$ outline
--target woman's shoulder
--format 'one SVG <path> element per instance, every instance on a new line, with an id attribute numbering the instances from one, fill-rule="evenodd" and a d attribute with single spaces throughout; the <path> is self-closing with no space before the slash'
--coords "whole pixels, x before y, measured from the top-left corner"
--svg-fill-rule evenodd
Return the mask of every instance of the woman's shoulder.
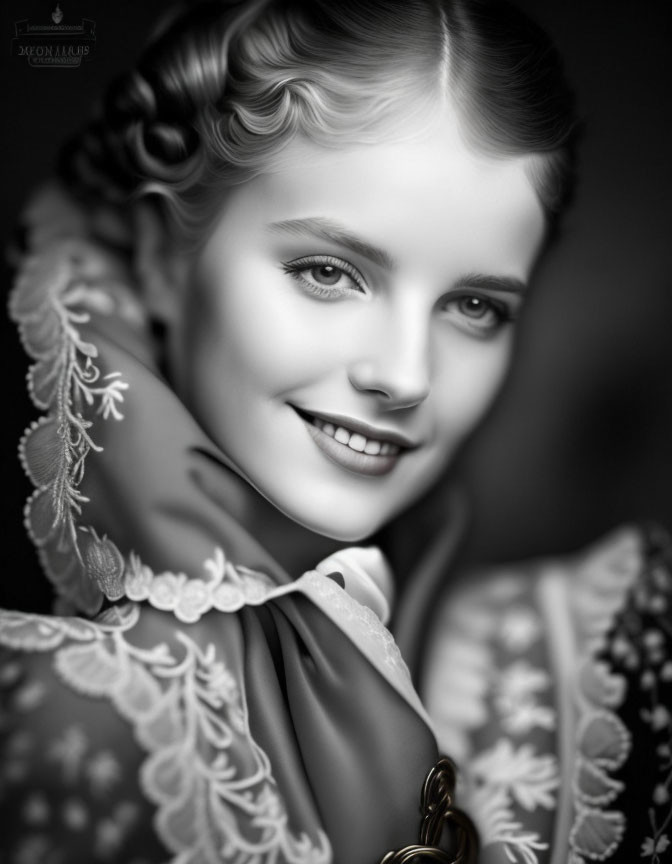
<path id="1" fill-rule="evenodd" d="M 151 830 L 153 808 L 142 790 L 140 771 L 143 759 L 142 748 L 129 728 L 129 720 L 144 699 L 145 709 L 155 705 L 158 687 L 148 677 L 142 684 L 134 673 L 131 657 L 123 657 L 118 637 L 132 626 L 131 616 L 99 623 L 77 618 L 2 611 L 0 615 L 0 697 L 2 704 L 0 731 L 0 781 L 3 833 L 0 845 L 8 862 L 20 862 L 125 860 L 129 848 L 145 848 L 150 862 L 164 855 Z"/>
<path id="2" fill-rule="evenodd" d="M 207 769 L 209 749 L 227 763 L 222 782 L 236 785 L 236 761 L 248 758 L 249 749 L 237 658 L 238 623 L 235 616 L 227 616 L 227 627 L 209 615 L 190 625 L 148 604 L 126 603 L 111 607 L 94 620 L 73 616 L 42 615 L 8 611 L 0 611 L 0 800 L 3 824 L 12 825 L 0 842 L 8 862 L 86 862 L 97 861 L 150 862 L 166 859 L 166 848 L 175 851 L 192 847 L 196 818 L 192 808 L 204 805 L 197 766 Z"/>
<path id="3" fill-rule="evenodd" d="M 428 655 L 424 688 L 426 701 L 442 748 L 455 756 L 464 767 L 466 804 L 480 823 L 486 863 L 502 853 L 528 864 L 552 860 L 550 850 L 563 849 L 573 864 L 590 860 L 659 862 L 669 845 L 672 810 L 672 628 L 668 609 L 672 600 L 672 549 L 667 534 L 656 528 L 624 527 L 574 557 L 548 559 L 470 573 L 446 594 L 436 621 Z"/>

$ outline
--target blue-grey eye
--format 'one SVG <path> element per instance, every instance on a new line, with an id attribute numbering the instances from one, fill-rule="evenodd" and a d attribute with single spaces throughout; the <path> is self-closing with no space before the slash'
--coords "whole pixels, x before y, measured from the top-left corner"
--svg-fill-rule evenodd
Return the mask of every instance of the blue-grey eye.
<path id="1" fill-rule="evenodd" d="M 344 274 L 342 270 L 330 264 L 324 264 L 310 268 L 310 276 L 319 284 L 330 286 L 336 285 Z"/>
<path id="2" fill-rule="evenodd" d="M 458 304 L 459 311 L 466 316 L 475 319 L 480 319 L 493 312 L 492 304 L 481 298 L 473 296 L 466 296 L 459 299 Z"/>

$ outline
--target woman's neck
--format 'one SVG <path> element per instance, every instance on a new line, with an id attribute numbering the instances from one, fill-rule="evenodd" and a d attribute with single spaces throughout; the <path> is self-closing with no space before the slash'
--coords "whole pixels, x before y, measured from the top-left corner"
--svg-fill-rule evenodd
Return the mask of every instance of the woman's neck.
<path id="1" fill-rule="evenodd" d="M 218 471 L 208 473 L 209 494 L 213 497 L 220 499 L 227 511 L 266 552 L 293 578 L 308 570 L 313 569 L 318 562 L 339 549 L 352 544 L 325 536 L 312 531 L 291 519 L 279 510 L 231 467 L 222 463 L 221 458 L 217 458 Z M 213 454 L 207 454 L 211 459 Z"/>
<path id="2" fill-rule="evenodd" d="M 245 499 L 242 509 L 241 522 L 289 574 L 297 575 L 315 567 L 318 562 L 339 549 L 351 544 L 318 534 L 295 522 L 276 508 L 255 490 L 243 481 L 246 491 Z"/>

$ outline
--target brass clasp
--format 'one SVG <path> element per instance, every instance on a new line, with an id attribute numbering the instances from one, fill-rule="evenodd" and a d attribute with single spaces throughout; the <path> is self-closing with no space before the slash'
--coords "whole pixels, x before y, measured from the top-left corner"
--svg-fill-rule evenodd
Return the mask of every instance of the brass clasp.
<path id="1" fill-rule="evenodd" d="M 476 864 L 478 845 L 477 831 L 472 821 L 465 812 L 454 805 L 454 792 L 456 780 L 456 769 L 454 763 L 448 757 L 442 757 L 428 774 L 423 785 L 421 800 L 422 821 L 420 829 L 419 844 L 407 846 L 401 849 L 389 852 L 381 859 L 380 864 L 424 864 L 424 862 L 439 862 L 439 864 Z M 439 847 L 444 829 L 447 825 L 457 830 L 457 852 L 450 854 Z"/>

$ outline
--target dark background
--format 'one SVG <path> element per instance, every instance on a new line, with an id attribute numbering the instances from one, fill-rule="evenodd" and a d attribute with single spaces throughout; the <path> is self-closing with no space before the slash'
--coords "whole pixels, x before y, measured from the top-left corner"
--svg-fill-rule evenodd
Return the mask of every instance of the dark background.
<path id="1" fill-rule="evenodd" d="M 672 219 L 672 30 L 669 4 L 652 0 L 520 0 L 519 4 L 544 25 L 556 41 L 577 94 L 585 129 L 580 155 L 580 184 L 561 238 L 543 262 L 522 325 L 512 374 L 486 423 L 466 447 L 456 474 L 470 491 L 473 513 L 465 554 L 470 561 L 505 561 L 533 555 L 571 552 L 622 522 L 653 519 L 672 529 Z M 20 208 L 32 188 L 51 175 L 58 146 L 65 135 L 82 124 L 106 82 L 133 63 L 154 20 L 166 7 L 165 0 L 138 3 L 127 0 L 63 0 L 64 23 L 78 23 L 82 16 L 96 20 L 96 50 L 80 68 L 30 68 L 25 58 L 10 56 L 14 22 L 26 18 L 48 24 L 54 4 L 40 0 L 8 0 L 2 10 L 0 61 L 3 76 L 2 241 L 8 243 Z M 26 607 L 45 604 L 47 595 L 35 574 L 34 555 L 22 526 L 22 503 L 30 491 L 16 459 L 16 442 L 34 414 L 25 395 L 24 374 L 27 364 L 12 327 L 4 315 L 0 324 L 3 392 L 1 458 L 4 570 L 0 584 L 0 605 Z M 7 291 L 12 281 L 8 267 L 1 274 Z"/>

